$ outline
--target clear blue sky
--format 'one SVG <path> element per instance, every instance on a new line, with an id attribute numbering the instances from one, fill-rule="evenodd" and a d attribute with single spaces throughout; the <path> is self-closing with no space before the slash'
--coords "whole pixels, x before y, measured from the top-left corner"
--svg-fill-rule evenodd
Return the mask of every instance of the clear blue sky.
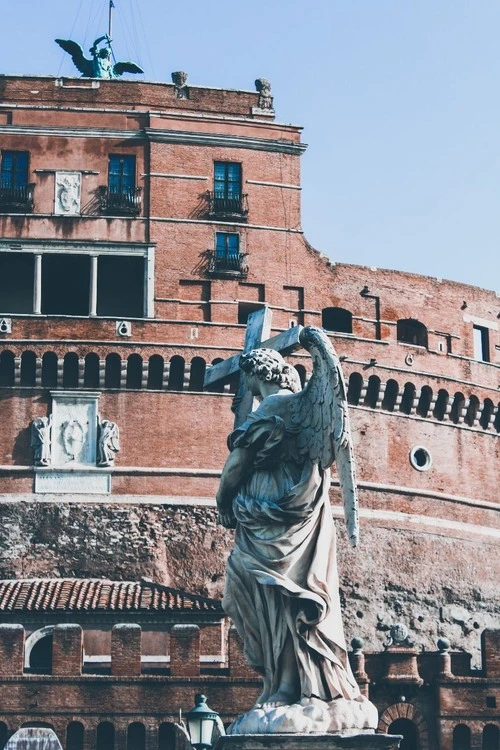
<path id="1" fill-rule="evenodd" d="M 131 59 L 143 64 L 147 79 L 170 81 L 171 70 L 187 70 L 191 84 L 253 90 L 254 79 L 261 76 L 271 79 L 278 120 L 302 124 L 309 148 L 303 158 L 303 226 L 310 243 L 336 261 L 392 268 L 452 279 L 500 291 L 500 3 L 495 0 L 265 0 L 242 3 L 235 0 L 115 0 L 114 49 L 119 59 Z M 2 11 L 1 73 L 73 74 L 72 62 L 53 42 L 54 37 L 71 38 L 89 47 L 94 38 L 107 30 L 107 0 L 0 0 Z"/>

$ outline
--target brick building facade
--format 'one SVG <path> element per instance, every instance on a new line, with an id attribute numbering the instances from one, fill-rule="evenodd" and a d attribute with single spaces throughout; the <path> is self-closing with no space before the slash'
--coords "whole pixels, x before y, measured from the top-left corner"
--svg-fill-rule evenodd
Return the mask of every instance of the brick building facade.
<path id="1" fill-rule="evenodd" d="M 0 81 L 0 393 L 2 418 L 0 422 L 0 574 L 4 580 L 45 579 L 144 580 L 219 601 L 231 533 L 217 525 L 213 501 L 231 427 L 232 381 L 213 392 L 202 391 L 205 368 L 241 350 L 248 313 L 267 303 L 271 309 L 273 334 L 297 324 L 321 325 L 328 330 L 345 366 L 358 466 L 362 534 L 360 550 L 350 551 L 339 523 L 341 592 L 348 638 L 364 638 L 371 691 L 385 721 L 425 716 L 429 747 L 447 747 L 457 724 L 471 729 L 476 746 L 483 725 L 499 722 L 487 699 L 499 700 L 494 646 L 479 651 L 480 633 L 498 628 L 500 563 L 498 554 L 499 306 L 496 293 L 440 279 L 331 262 L 308 245 L 300 224 L 300 127 L 277 123 L 269 103 L 256 93 L 127 81 L 5 76 Z M 440 663 L 435 641 L 447 636 L 453 653 L 470 652 L 477 672 L 452 667 L 454 678 L 424 679 L 419 695 L 435 690 L 425 707 L 385 694 L 376 670 L 390 658 L 384 644 L 394 622 L 406 623 L 419 650 L 417 666 Z M 138 630 L 117 630 L 109 654 L 114 664 L 140 665 Z M 218 675 L 224 693 L 209 692 L 211 704 L 239 706 L 237 681 L 222 644 Z M 120 427 L 120 452 L 108 461 L 98 454 L 103 419 Z M 76 653 L 80 630 L 57 630 L 58 653 Z M 299 350 L 290 357 L 304 380 L 311 366 L 307 355 Z M 17 654 L 22 631 L 9 629 L 7 651 Z M 140 609 L 128 624 L 142 626 L 144 646 L 149 617 Z M 31 422 L 50 418 L 37 424 L 51 432 L 51 441 L 37 441 Z M 342 517 L 335 476 L 331 493 L 334 516 Z M 1 612 L 4 623 L 21 624 L 29 639 L 31 624 Z M 23 691 L 40 678 L 13 672 Z M 192 702 L 179 693 L 166 715 Z M 447 691 L 465 697 L 452 708 Z M 59 672 L 46 680 L 79 680 Z M 120 683 L 118 673 L 101 677 Z M 109 715 L 120 713 L 111 701 Z"/>

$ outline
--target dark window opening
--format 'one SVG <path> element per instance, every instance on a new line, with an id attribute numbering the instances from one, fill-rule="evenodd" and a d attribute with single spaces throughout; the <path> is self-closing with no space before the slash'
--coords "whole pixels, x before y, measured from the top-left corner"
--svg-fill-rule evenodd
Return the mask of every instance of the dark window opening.
<path id="1" fill-rule="evenodd" d="M 496 697 L 494 696 L 487 696 L 486 699 L 486 707 L 489 708 L 496 708 L 497 706 Z"/>
<path id="2" fill-rule="evenodd" d="M 242 195 L 242 171 L 240 163 L 215 161 L 214 164 L 214 192 L 209 196 L 210 200 L 209 214 L 215 217 L 228 219 L 235 218 L 246 218 L 248 211 L 246 201 L 246 195 Z"/>
<path id="3" fill-rule="evenodd" d="M 360 400 L 363 383 L 363 378 L 361 374 L 357 373 L 352 373 L 349 378 L 348 385 L 347 399 L 349 404 L 354 405 L 358 405 Z"/>
<path id="4" fill-rule="evenodd" d="M 7 188 L 23 187 L 27 185 L 28 181 L 28 172 L 29 152 L 25 151 L 11 151 L 3 150 L 2 154 L 0 172 L 0 188 Z"/>
<path id="5" fill-rule="evenodd" d="M 86 355 L 84 369 L 84 387 L 91 388 L 100 388 L 100 369 L 99 358 L 97 354 L 91 353 Z"/>
<path id="6" fill-rule="evenodd" d="M 443 389 L 439 389 L 436 401 L 434 408 L 434 417 L 438 420 L 442 421 L 445 417 L 449 399 L 449 395 L 447 391 Z"/>
<path id="7" fill-rule="evenodd" d="M 250 314 L 262 308 L 262 304 L 260 303 L 247 302 L 243 301 L 238 303 L 238 323 L 246 325 Z"/>
<path id="8" fill-rule="evenodd" d="M 398 383 L 394 379 L 390 379 L 386 384 L 386 386 L 382 402 L 382 409 L 393 412 L 396 402 L 398 396 L 399 388 Z"/>
<path id="9" fill-rule="evenodd" d="M 479 421 L 480 424 L 483 429 L 488 429 L 490 424 L 494 409 L 494 405 L 492 400 L 487 398 L 483 403 L 483 407 Z"/>
<path id="10" fill-rule="evenodd" d="M 403 737 L 400 744 L 400 750 L 419 750 L 420 746 L 419 735 L 417 727 L 410 719 L 400 718 L 393 722 L 388 729 L 388 734 L 393 735 L 402 735 Z"/>
<path id="11" fill-rule="evenodd" d="M 78 388 L 78 383 L 79 365 L 77 353 L 67 353 L 64 358 L 63 363 L 63 387 L 73 389 Z"/>
<path id="12" fill-rule="evenodd" d="M 42 259 L 42 313 L 50 315 L 64 315 L 89 316 L 90 265 L 90 255 L 73 255 L 43 254 Z"/>
<path id="13" fill-rule="evenodd" d="M 474 325 L 473 328 L 474 352 L 474 359 L 479 361 L 490 362 L 489 330 L 488 328 Z"/>
<path id="14" fill-rule="evenodd" d="M 14 355 L 10 350 L 6 350 L 0 353 L 0 387 L 10 387 L 14 385 L 15 379 L 15 368 Z"/>
<path id="15" fill-rule="evenodd" d="M 365 405 L 374 408 L 376 407 L 379 396 L 380 390 L 380 377 L 373 375 L 369 377 L 367 390 L 365 398 Z"/>
<path id="16" fill-rule="evenodd" d="M 176 736 L 175 725 L 170 722 L 166 722 L 159 725 L 158 740 L 158 750 L 171 750 L 176 747 Z"/>
<path id="17" fill-rule="evenodd" d="M 100 316 L 122 317 L 127 318 L 132 317 L 139 318 L 144 316 L 144 257 L 101 255 L 98 259 L 97 312 Z"/>
<path id="18" fill-rule="evenodd" d="M 463 394 L 457 391 L 454 396 L 453 403 L 450 412 L 450 419 L 454 424 L 458 424 L 462 417 L 462 413 L 465 406 L 465 398 Z"/>
<path id="19" fill-rule="evenodd" d="M 192 391 L 202 392 L 206 367 L 206 364 L 204 359 L 200 357 L 194 357 L 191 363 L 189 386 L 189 390 Z"/>
<path id="20" fill-rule="evenodd" d="M 96 735 L 96 750 L 114 750 L 115 742 L 115 732 L 113 724 L 109 722 L 103 722 L 98 725 Z"/>
<path id="21" fill-rule="evenodd" d="M 183 358 L 177 355 L 171 358 L 168 385 L 168 389 L 171 390 L 179 391 L 183 390 L 185 362 Z"/>
<path id="22" fill-rule="evenodd" d="M 26 351 L 21 356 L 21 361 L 20 382 L 21 386 L 30 387 L 34 387 L 36 383 L 36 356 L 34 352 Z"/>
<path id="23" fill-rule="evenodd" d="M 140 389 L 142 386 L 142 368 L 143 362 L 142 357 L 138 354 L 131 354 L 128 358 L 127 362 L 126 381 L 126 387 L 130 389 Z"/>
<path id="24" fill-rule="evenodd" d="M 52 655 L 53 635 L 51 633 L 44 636 L 36 642 L 31 650 L 29 660 L 29 672 L 36 674 L 52 674 Z"/>
<path id="25" fill-rule="evenodd" d="M 83 750 L 84 744 L 84 727 L 80 722 L 74 721 L 68 724 L 66 735 L 66 750 Z"/>
<path id="26" fill-rule="evenodd" d="M 426 326 L 418 320 L 410 319 L 397 320 L 397 339 L 399 342 L 421 346 L 427 348 L 428 344 L 428 334 Z"/>
<path id="27" fill-rule="evenodd" d="M 346 309 L 335 307 L 330 307 L 322 310 L 322 326 L 325 330 L 344 333 L 352 333 L 352 313 Z"/>
<path id="28" fill-rule="evenodd" d="M 410 383 L 406 383 L 404 387 L 400 408 L 401 412 L 408 415 L 411 414 L 415 401 L 416 391 L 414 384 Z"/>
<path id="29" fill-rule="evenodd" d="M 57 387 L 58 358 L 54 352 L 46 352 L 42 358 L 42 387 Z"/>
<path id="30" fill-rule="evenodd" d="M 146 737 L 145 726 L 139 722 L 135 722 L 130 724 L 127 730 L 127 742 L 126 746 L 127 750 L 145 750 Z"/>
<path id="31" fill-rule="evenodd" d="M 433 393 L 431 388 L 428 386 L 423 386 L 420 395 L 416 410 L 418 415 L 422 417 L 427 417 L 431 406 Z"/>
<path id="32" fill-rule="evenodd" d="M 163 386 L 164 360 L 160 355 L 152 355 L 149 360 L 148 373 L 147 388 L 151 390 L 162 390 Z"/>
<path id="33" fill-rule="evenodd" d="M 491 724 L 487 724 L 483 729 L 482 744 L 482 750 L 499 750 L 499 728 L 495 725 Z"/>
<path id="34" fill-rule="evenodd" d="M 471 731 L 467 726 L 463 725 L 458 725 L 454 728 L 453 735 L 453 750 L 470 750 L 471 744 Z"/>
<path id="35" fill-rule="evenodd" d="M 240 237 L 238 233 L 216 232 L 216 240 L 215 251 L 212 258 L 209 270 L 212 272 L 221 271 L 230 271 L 242 273 L 242 263 L 240 251 Z"/>
<path id="36" fill-rule="evenodd" d="M 479 400 L 476 396 L 472 395 L 469 400 L 469 402 L 464 419 L 464 421 L 468 426 L 473 427 L 476 421 L 480 405 Z"/>
<path id="37" fill-rule="evenodd" d="M 136 187 L 136 159 L 134 155 L 110 155 L 108 167 L 108 183 L 107 188 L 103 188 L 102 207 L 105 213 L 113 215 L 126 215 L 131 216 L 136 215 L 140 212 L 141 204 L 141 189 Z"/>
<path id="38" fill-rule="evenodd" d="M 4 722 L 0 722 L 0 750 L 3 750 L 8 738 L 8 728 L 7 726 Z"/>
<path id="39" fill-rule="evenodd" d="M 114 353 L 107 356 L 105 362 L 105 388 L 120 388 L 121 382 L 121 357 L 117 354 Z"/>
<path id="40" fill-rule="evenodd" d="M 30 253 L 0 253 L 0 313 L 33 313 L 34 280 L 34 255 Z"/>

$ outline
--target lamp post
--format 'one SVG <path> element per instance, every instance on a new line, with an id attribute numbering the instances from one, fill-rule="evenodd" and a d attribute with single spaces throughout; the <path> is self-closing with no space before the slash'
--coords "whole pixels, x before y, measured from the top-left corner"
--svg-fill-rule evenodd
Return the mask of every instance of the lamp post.
<path id="1" fill-rule="evenodd" d="M 189 736 L 192 746 L 197 750 L 206 750 L 212 746 L 212 737 L 214 729 L 214 725 L 220 724 L 220 718 L 217 712 L 208 707 L 205 695 L 200 693 L 195 695 L 195 705 L 186 715 Z"/>

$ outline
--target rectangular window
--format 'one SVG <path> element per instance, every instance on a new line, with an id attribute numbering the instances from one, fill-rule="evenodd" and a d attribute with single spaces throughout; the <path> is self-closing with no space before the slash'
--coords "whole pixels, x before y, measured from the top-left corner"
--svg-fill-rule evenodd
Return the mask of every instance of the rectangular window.
<path id="1" fill-rule="evenodd" d="M 29 152 L 25 151 L 2 151 L 0 171 L 0 187 L 5 188 L 27 187 L 28 182 L 28 166 Z"/>
<path id="2" fill-rule="evenodd" d="M 216 259 L 221 261 L 224 260 L 239 260 L 239 252 L 240 238 L 238 233 L 230 233 L 216 232 Z"/>
<path id="3" fill-rule="evenodd" d="M 34 274 L 34 255 L 30 253 L 0 253 L 0 314 L 19 313 L 33 313 Z"/>
<path id="4" fill-rule="evenodd" d="M 214 164 L 214 191 L 216 199 L 232 199 L 241 197 L 241 163 L 215 161 Z"/>
<path id="5" fill-rule="evenodd" d="M 474 352 L 474 359 L 479 361 L 490 362 L 489 339 L 489 329 L 485 327 L 473 325 Z"/>
<path id="6" fill-rule="evenodd" d="M 90 255 L 64 255 L 57 253 L 47 253 L 42 256 L 42 314 L 53 315 L 64 315 L 85 316 L 89 315 L 90 271 Z"/>
<path id="7" fill-rule="evenodd" d="M 98 316 L 122 317 L 126 318 L 131 317 L 139 318 L 144 316 L 144 257 L 100 255 L 98 259 L 97 304 L 97 312 Z"/>
<path id="8" fill-rule="evenodd" d="M 134 155 L 109 155 L 108 178 L 108 187 L 110 193 L 121 194 L 132 194 L 135 190 L 136 166 L 136 160 Z"/>

